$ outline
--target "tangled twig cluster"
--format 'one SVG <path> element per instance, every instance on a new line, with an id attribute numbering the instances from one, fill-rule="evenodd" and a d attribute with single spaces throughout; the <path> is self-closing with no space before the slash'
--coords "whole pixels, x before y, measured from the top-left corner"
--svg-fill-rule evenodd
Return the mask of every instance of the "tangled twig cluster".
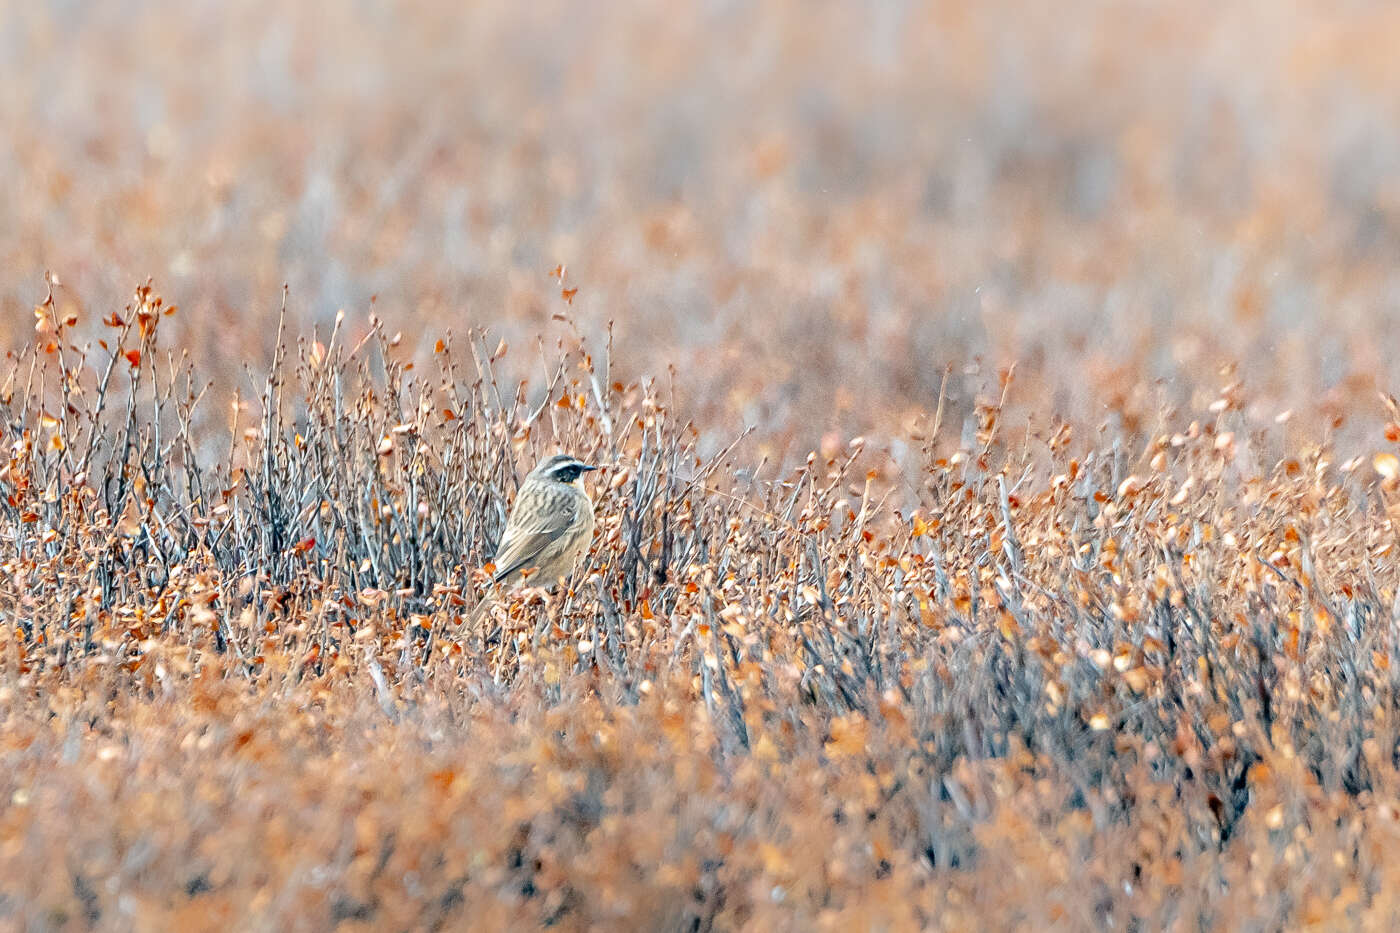
<path id="1" fill-rule="evenodd" d="M 784 472 L 691 430 L 653 384 L 620 382 L 581 343 L 563 347 L 543 386 L 502 386 L 484 334 L 441 340 L 428 360 L 408 360 L 379 323 L 297 338 L 281 332 L 271 372 L 251 375 L 225 419 L 204 409 L 200 381 L 159 338 L 168 308 L 148 284 L 107 325 L 104 341 L 79 348 L 50 296 L 36 309 L 38 338 L 30 354 L 12 359 L 0 387 L 5 453 L 0 470 L 0 775 L 0 914 L 22 923 L 172 924 L 197 919 L 282 926 L 429 926 L 482 921 L 700 929 L 820 923 L 1157 927 L 1258 918 L 1263 925 L 1384 924 L 1396 914 L 1386 853 L 1398 825 L 1396 472 L 1382 455 L 1375 485 L 1319 447 L 1256 477 L 1243 467 L 1239 387 L 1177 432 L 1076 456 L 1068 427 L 1041 441 L 1002 431 L 1000 400 L 980 406 L 963 449 L 945 457 L 931 438 L 904 438 L 920 464 L 913 475 L 862 439 Z M 564 592 L 509 591 L 473 624 L 519 467 L 557 446 L 606 465 L 593 488 L 599 523 L 593 551 Z"/>

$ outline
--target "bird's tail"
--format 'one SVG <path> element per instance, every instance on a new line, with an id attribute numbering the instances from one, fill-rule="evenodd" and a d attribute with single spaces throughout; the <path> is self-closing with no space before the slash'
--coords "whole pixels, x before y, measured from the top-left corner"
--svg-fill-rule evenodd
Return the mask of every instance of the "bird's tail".
<path id="1" fill-rule="evenodd" d="M 471 611 L 468 617 L 468 630 L 474 633 L 490 608 L 497 600 L 496 595 L 489 589 L 483 592 L 481 600 Z"/>

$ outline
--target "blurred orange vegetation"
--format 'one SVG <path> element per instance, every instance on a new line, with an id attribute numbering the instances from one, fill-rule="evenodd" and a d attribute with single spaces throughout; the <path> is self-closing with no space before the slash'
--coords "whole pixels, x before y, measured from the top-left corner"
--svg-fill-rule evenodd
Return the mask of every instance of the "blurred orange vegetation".
<path id="1" fill-rule="evenodd" d="M 0 925 L 36 929 L 1162 929 L 1396 929 L 1400 913 L 1390 855 L 1400 843 L 1400 470 L 1399 341 L 1400 17 L 1388 3 L 873 2 L 839 3 L 281 5 L 15 4 L 0 14 L 0 214 L 0 906 Z M 523 472 L 558 448 L 589 460 L 599 530 L 568 588 L 494 593 L 484 572 Z"/>

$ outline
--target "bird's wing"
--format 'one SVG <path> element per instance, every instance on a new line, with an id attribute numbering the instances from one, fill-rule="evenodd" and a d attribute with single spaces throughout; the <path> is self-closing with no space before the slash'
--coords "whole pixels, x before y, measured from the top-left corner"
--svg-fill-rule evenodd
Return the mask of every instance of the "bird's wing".
<path id="1" fill-rule="evenodd" d="M 577 504 L 572 497 L 559 495 L 549 490 L 527 487 L 521 491 L 493 562 L 496 567 L 494 579 L 499 582 L 519 571 L 535 566 L 548 546 L 562 536 L 575 520 Z"/>

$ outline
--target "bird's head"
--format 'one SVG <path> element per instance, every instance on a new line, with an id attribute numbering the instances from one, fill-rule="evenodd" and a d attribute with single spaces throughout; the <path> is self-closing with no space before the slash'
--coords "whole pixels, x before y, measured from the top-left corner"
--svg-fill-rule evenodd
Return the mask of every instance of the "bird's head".
<path id="1" fill-rule="evenodd" d="M 597 469 L 596 466 L 588 465 L 571 455 L 560 453 L 549 458 L 537 465 L 530 475 L 539 479 L 567 484 L 574 484 L 583 473 Z"/>

